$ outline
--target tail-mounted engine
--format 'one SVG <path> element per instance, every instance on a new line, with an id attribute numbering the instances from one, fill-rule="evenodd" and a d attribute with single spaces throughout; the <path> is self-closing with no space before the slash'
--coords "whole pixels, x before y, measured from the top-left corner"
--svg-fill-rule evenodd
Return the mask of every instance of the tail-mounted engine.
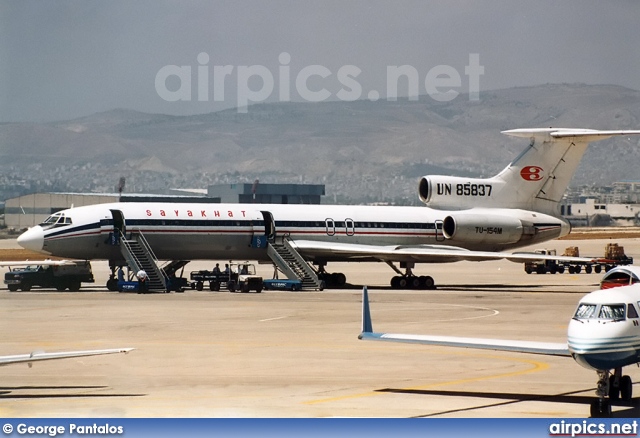
<path id="1" fill-rule="evenodd" d="M 448 216 L 444 218 L 442 231 L 445 238 L 453 242 L 480 243 L 510 244 L 519 242 L 525 235 L 535 234 L 535 229 L 531 226 L 525 226 L 521 220 L 506 216 L 499 215 L 469 214 L 461 213 Z"/>

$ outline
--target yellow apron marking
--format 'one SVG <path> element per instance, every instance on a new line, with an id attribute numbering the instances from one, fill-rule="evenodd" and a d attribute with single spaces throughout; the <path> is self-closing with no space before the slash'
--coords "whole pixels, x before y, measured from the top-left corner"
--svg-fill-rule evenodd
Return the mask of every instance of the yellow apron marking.
<path id="1" fill-rule="evenodd" d="M 524 359 L 512 358 L 508 358 L 486 355 L 472 355 L 471 356 L 481 357 L 502 360 L 508 360 L 532 365 L 532 368 L 523 370 L 481 377 L 462 379 L 452 381 L 435 383 L 408 388 L 403 388 L 403 390 L 421 390 L 451 385 L 455 385 L 492 379 L 511 377 L 536 372 L 543 371 L 549 368 L 549 364 L 544 362 Z M 322 399 L 308 401 L 302 403 L 310 405 L 364 397 L 369 397 L 384 394 L 381 392 L 372 391 L 365 393 L 348 395 Z"/>

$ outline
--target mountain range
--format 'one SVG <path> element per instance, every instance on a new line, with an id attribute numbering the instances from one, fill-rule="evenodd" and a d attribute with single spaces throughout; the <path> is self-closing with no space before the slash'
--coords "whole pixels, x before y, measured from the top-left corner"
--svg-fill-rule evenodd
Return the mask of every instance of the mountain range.
<path id="1" fill-rule="evenodd" d="M 188 116 L 150 114 L 124 109 L 117 109 L 72 120 L 46 123 L 0 123 L 0 171 L 6 176 L 0 187 L 22 177 L 22 190 L 50 188 L 78 191 L 112 191 L 121 175 L 127 177 L 127 191 L 161 192 L 169 187 L 205 187 L 209 184 L 259 181 L 325 183 L 329 201 L 417 203 L 417 178 L 430 173 L 476 176 L 489 176 L 498 172 L 527 145 L 521 140 L 500 135 L 500 130 L 551 126 L 602 129 L 640 129 L 640 91 L 612 85 L 548 84 L 544 85 L 481 92 L 479 101 L 470 101 L 464 94 L 449 102 L 439 102 L 426 95 L 417 100 L 305 103 L 283 102 L 252 105 L 246 114 L 231 110 Z M 617 138 L 590 145 L 571 185 L 606 185 L 616 181 L 635 180 L 640 157 L 640 141 L 636 138 Z"/>

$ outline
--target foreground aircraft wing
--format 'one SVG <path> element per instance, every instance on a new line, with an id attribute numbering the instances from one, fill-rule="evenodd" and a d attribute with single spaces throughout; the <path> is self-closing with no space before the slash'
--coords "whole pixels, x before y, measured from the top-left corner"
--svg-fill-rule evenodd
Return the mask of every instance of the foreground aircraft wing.
<path id="1" fill-rule="evenodd" d="M 410 343 L 443 346 L 515 352 L 559 356 L 571 356 L 566 343 L 549 343 L 526 341 L 459 337 L 384 333 L 379 333 L 373 332 L 369 305 L 367 288 L 365 287 L 363 291 L 362 318 L 362 331 L 358 339 L 365 340 Z"/>
<path id="2" fill-rule="evenodd" d="M 356 259 L 376 259 L 382 261 L 436 263 L 443 262 L 493 260 L 506 259 L 518 263 L 530 261 L 553 260 L 564 262 L 592 262 L 591 258 L 550 255 L 522 252 L 515 253 L 483 251 L 473 251 L 458 247 L 433 245 L 392 245 L 388 246 L 300 240 L 290 241 L 299 252 L 308 257 L 326 257 L 337 256 Z"/>
<path id="3" fill-rule="evenodd" d="M 127 353 L 133 350 L 135 348 L 121 348 L 119 349 L 89 350 L 81 351 L 71 351 L 50 353 L 42 352 L 33 352 L 29 354 L 14 355 L 8 356 L 0 356 L 0 366 L 21 363 L 28 363 L 30 366 L 32 362 L 40 361 L 61 359 L 109 354 L 120 353 Z"/>

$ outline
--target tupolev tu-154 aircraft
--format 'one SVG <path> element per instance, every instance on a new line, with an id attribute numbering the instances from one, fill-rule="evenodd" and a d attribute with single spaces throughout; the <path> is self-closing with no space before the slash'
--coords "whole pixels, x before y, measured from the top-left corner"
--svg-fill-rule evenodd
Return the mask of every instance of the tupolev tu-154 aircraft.
<path id="1" fill-rule="evenodd" d="M 572 319 L 569 323 L 566 343 L 552 343 L 529 341 L 473 338 L 408 334 L 382 333 L 373 332 L 367 288 L 363 288 L 362 329 L 359 339 L 366 340 L 408 343 L 536 354 L 572 357 L 579 365 L 597 372 L 598 380 L 596 393 L 597 399 L 592 402 L 590 411 L 592 417 L 607 417 L 611 415 L 611 401 L 620 399 L 624 402 L 631 402 L 633 385 L 630 376 L 622 374 L 622 367 L 640 363 L 640 284 L 630 285 L 591 292 L 581 299 Z"/>
<path id="2" fill-rule="evenodd" d="M 325 270 L 326 263 L 337 261 L 384 261 L 398 274 L 390 280 L 392 287 L 432 288 L 435 282 L 431 276 L 415 276 L 412 271 L 416 263 L 440 263 L 467 260 L 476 261 L 506 258 L 516 262 L 545 259 L 543 255 L 508 252 L 515 249 L 557 238 L 570 233 L 570 224 L 559 215 L 559 203 L 589 143 L 614 136 L 640 134 L 640 131 L 604 131 L 581 129 L 538 128 L 503 131 L 506 135 L 529 139 L 529 146 L 499 174 L 490 178 L 472 178 L 430 175 L 420 179 L 418 190 L 425 207 L 321 205 L 227 204 L 199 204 L 136 202 L 104 204 L 67 209 L 56 213 L 18 237 L 18 243 L 25 248 L 55 256 L 79 259 L 109 259 L 112 266 L 124 266 L 121 242 L 137 238 L 145 241 L 158 260 L 245 260 L 272 261 L 288 275 L 302 277 L 307 274 L 330 285 L 343 285 L 347 279 L 340 273 L 329 274 Z M 297 265 L 298 270 L 288 274 L 292 263 Z M 285 262 L 283 246 L 290 260 Z"/>

